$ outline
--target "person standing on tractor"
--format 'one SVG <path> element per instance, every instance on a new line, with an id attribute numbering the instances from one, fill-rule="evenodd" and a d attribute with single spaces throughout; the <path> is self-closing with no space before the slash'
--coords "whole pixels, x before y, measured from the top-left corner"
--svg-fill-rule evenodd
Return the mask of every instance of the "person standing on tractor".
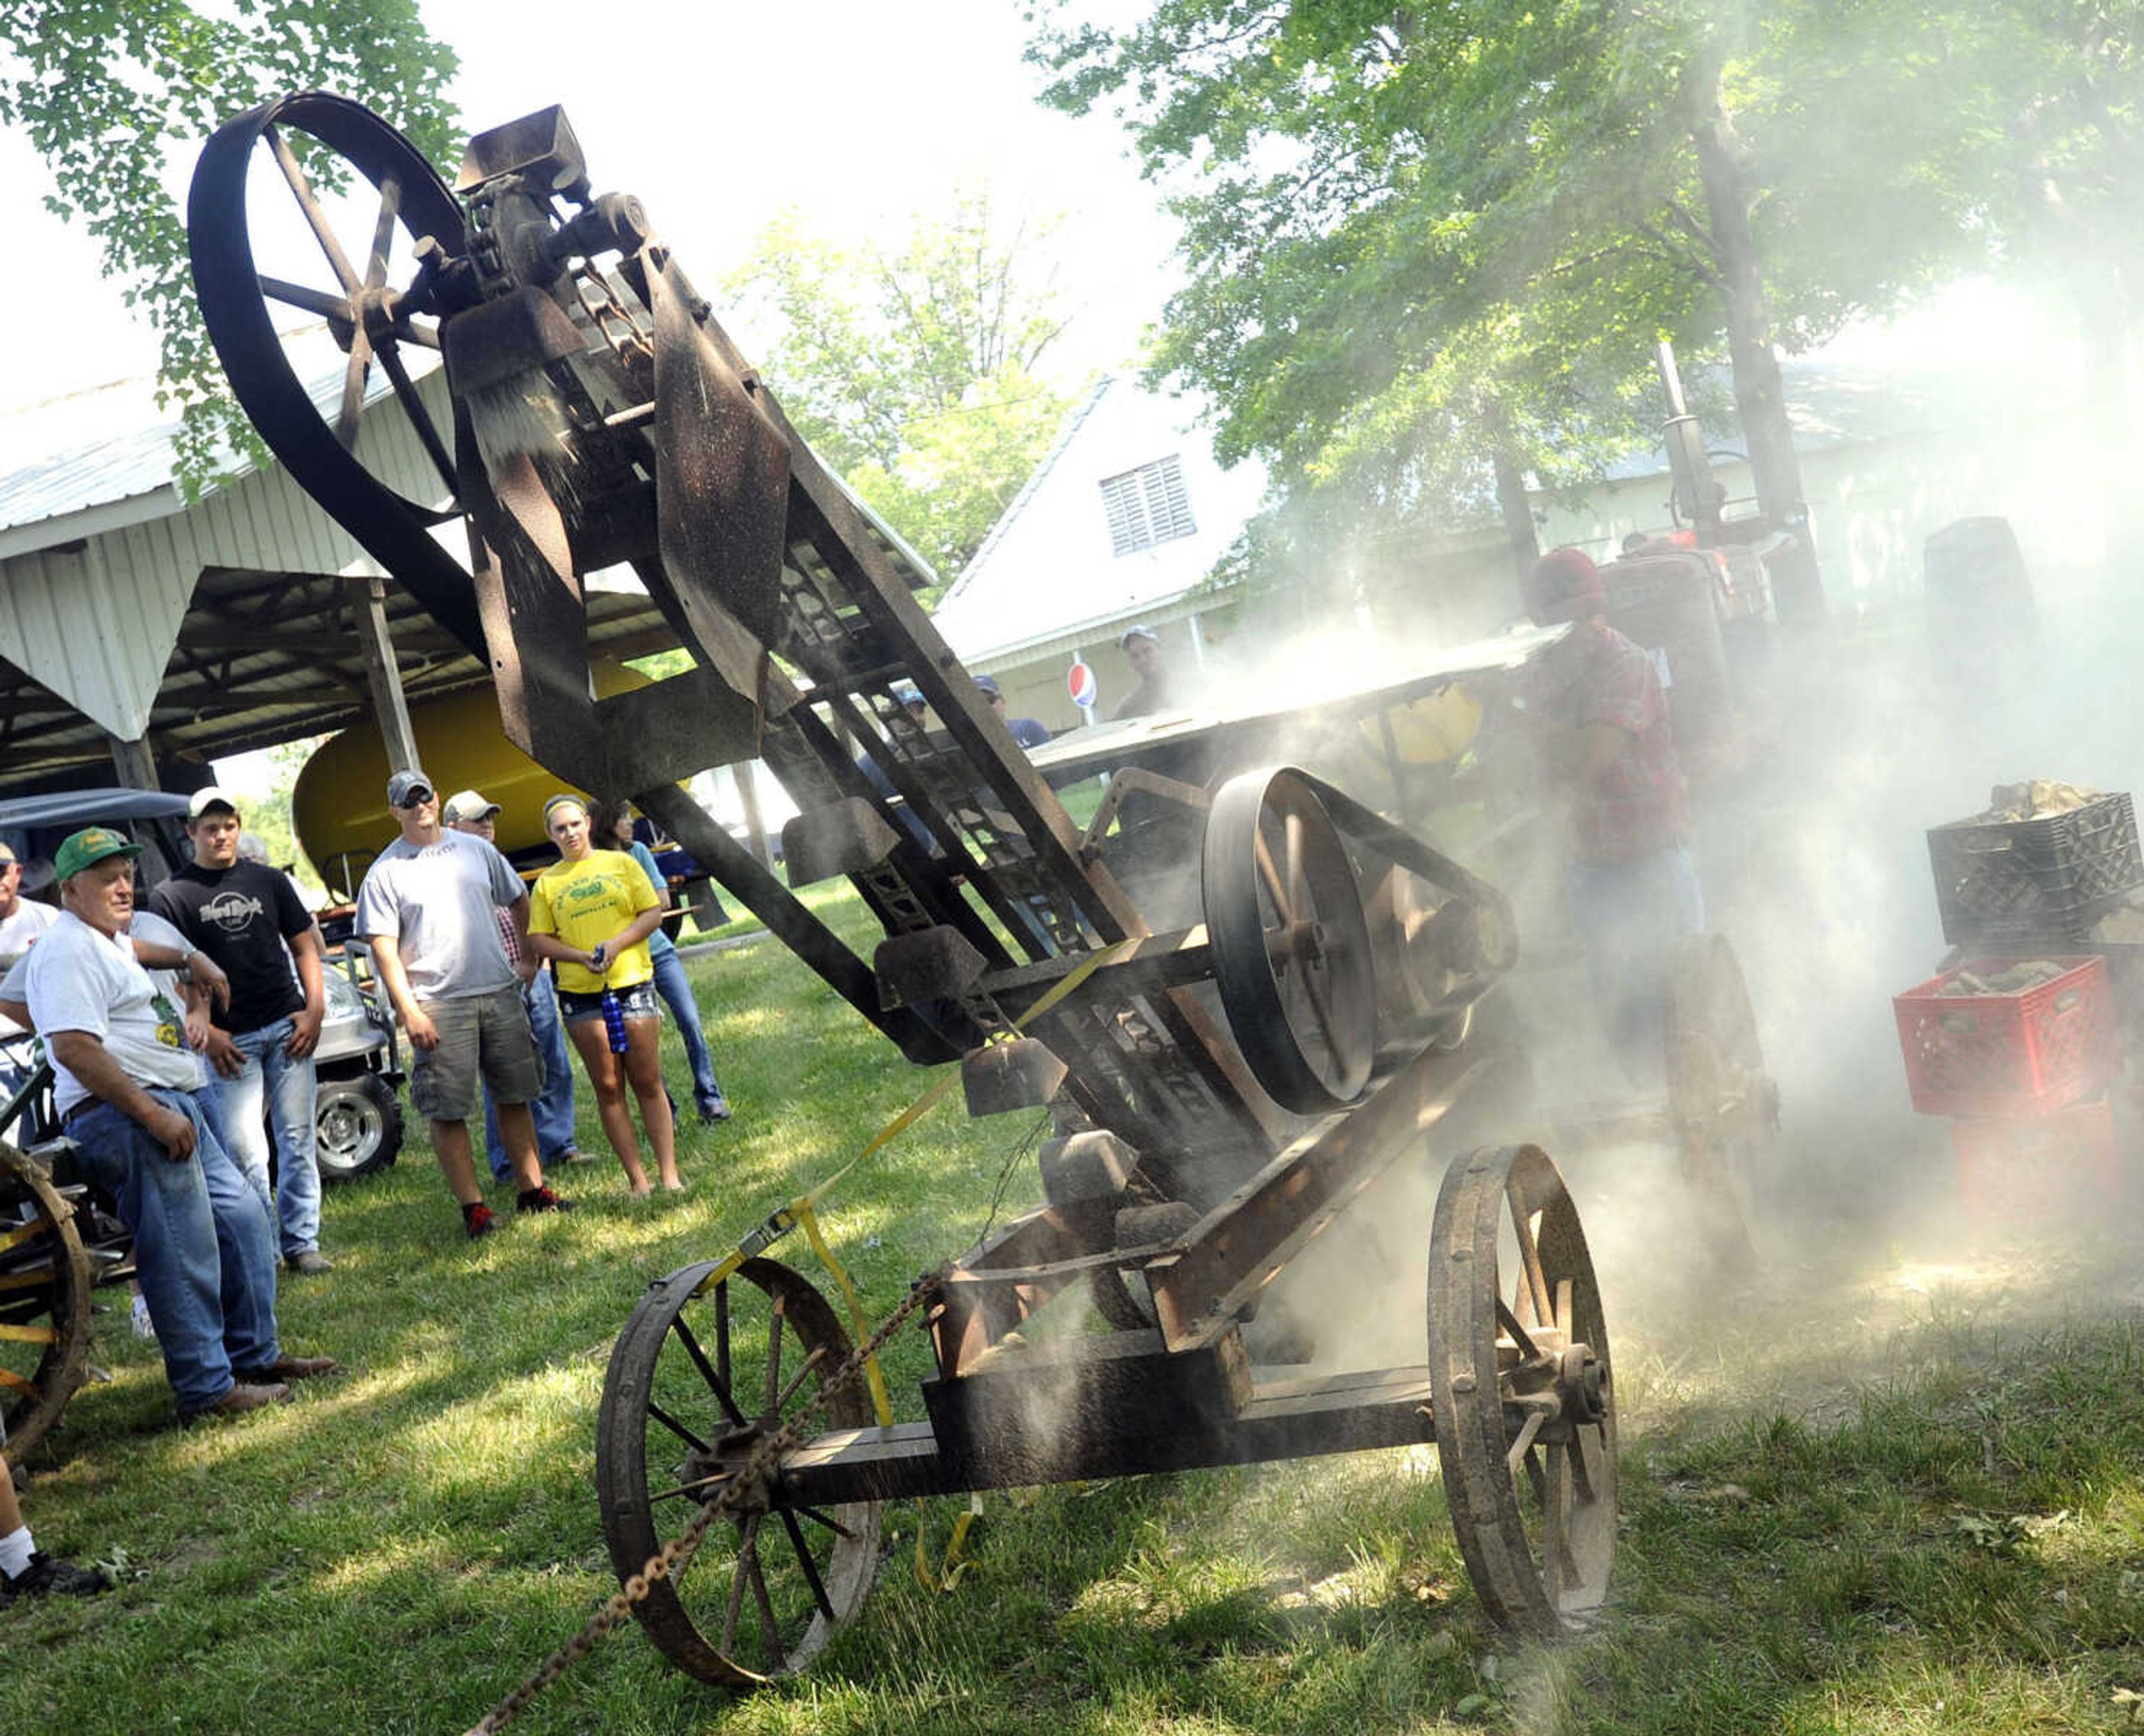
<path id="1" fill-rule="evenodd" d="M 1571 629 L 1525 670 L 1516 702 L 1526 718 L 1542 781 L 1561 816 L 1567 846 L 1566 895 L 1571 917 L 1586 952 L 1592 993 L 1618 1061 L 1635 1080 L 1656 1079 L 1663 1069 L 1665 970 L 1673 941 L 1704 928 L 1703 895 L 1689 846 L 1690 819 L 1686 786 L 1671 734 L 1665 692 L 1651 656 L 1605 620 L 1606 593 L 1594 561 L 1576 548 L 1559 548 L 1540 558 L 1527 577 L 1524 596 L 1536 624 L 1571 623 Z"/>

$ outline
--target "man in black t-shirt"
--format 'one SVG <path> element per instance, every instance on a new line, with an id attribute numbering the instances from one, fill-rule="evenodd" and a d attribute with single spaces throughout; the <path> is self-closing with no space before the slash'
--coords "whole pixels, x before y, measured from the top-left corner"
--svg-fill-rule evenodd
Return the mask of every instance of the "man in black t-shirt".
<path id="1" fill-rule="evenodd" d="M 219 1076 L 205 1104 L 221 1140 L 266 1198 L 269 1193 L 264 1094 L 273 1127 L 278 1169 L 274 1202 L 282 1257 L 289 1269 L 306 1274 L 328 1271 L 334 1263 L 319 1250 L 320 1184 L 315 1158 L 316 1079 L 313 1054 L 325 1012 L 323 965 L 316 931 L 286 875 L 238 856 L 241 819 L 233 797 L 211 786 L 191 796 L 186 827 L 194 859 L 152 892 L 150 904 L 228 974 L 230 1001 L 210 1032 L 205 1050 Z"/>

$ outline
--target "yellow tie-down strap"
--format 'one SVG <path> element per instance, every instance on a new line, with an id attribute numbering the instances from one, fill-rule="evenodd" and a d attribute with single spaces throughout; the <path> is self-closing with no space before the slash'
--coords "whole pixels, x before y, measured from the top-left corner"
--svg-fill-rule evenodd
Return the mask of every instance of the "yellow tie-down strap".
<path id="1" fill-rule="evenodd" d="M 816 1207 L 853 1170 L 887 1147 L 935 1108 L 960 1080 L 958 1070 L 949 1069 L 877 1132 L 856 1156 L 812 1188 L 768 1215 L 695 1289 L 700 1295 L 734 1275 L 740 1267 L 797 1228 L 802 1228 L 812 1248 L 841 1292 L 860 1343 L 867 1342 L 871 1331 L 858 1291 L 831 1248 L 820 1226 Z M 980 1493 L 971 1492 L 967 1510 L 956 1519 L 942 1568 L 931 1566 L 923 1533 L 924 1501 L 917 1500 L 916 1577 L 926 1589 L 950 1592 L 972 1564 L 961 1558 L 963 1544 L 981 1509 Z M 1022 1024 L 1042 1016 L 1073 992 L 1094 971 L 1136 944 L 1129 937 L 1095 950 L 1027 1009 Z M 891 1427 L 894 1420 L 890 1396 L 876 1354 L 866 1358 L 865 1371 L 871 1402 L 881 1426 Z M 1002 1033 L 987 1039 L 993 1044 L 1010 1039 Z"/>

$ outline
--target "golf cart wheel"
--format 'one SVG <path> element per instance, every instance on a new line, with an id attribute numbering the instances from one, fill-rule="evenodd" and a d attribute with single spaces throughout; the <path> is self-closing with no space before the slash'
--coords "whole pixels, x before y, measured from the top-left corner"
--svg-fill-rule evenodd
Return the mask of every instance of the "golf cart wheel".
<path id="1" fill-rule="evenodd" d="M 370 1073 L 320 1080 L 317 1091 L 315 1123 L 316 1164 L 323 1181 L 330 1183 L 350 1182 L 394 1163 L 403 1139 L 403 1108 L 394 1089 L 383 1078 Z"/>

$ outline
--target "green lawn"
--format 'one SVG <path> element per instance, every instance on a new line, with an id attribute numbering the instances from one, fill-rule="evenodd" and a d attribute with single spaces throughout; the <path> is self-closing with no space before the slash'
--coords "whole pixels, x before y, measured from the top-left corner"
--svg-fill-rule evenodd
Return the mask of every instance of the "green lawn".
<path id="1" fill-rule="evenodd" d="M 1596 1632 L 1556 1649 L 1514 1646 L 1481 1622 L 1447 1524 L 1430 1450 L 990 1496 L 955 1592 L 924 1591 L 910 1571 L 916 1510 L 889 1510 L 886 1562 L 864 1610 L 808 1677 L 753 1699 L 732 1699 L 674 1673 L 630 1624 L 538 1701 L 514 1728 L 534 1732 L 683 1733 L 1412 1731 L 1450 1727 L 1543 1731 L 2013 1732 L 2132 1728 L 2144 1657 L 2144 1347 L 2130 1271 L 2009 1256 L 1927 1277 L 1890 1252 L 1787 1269 L 1730 1302 L 1605 1268 L 1625 1416 L 1624 1525 L 1613 1609 Z M 38 1464 L 25 1504 L 42 1544 L 122 1566 L 115 1595 L 0 1613 L 10 1720 L 19 1729 L 457 1732 L 468 1727 L 613 1591 L 593 1493 L 594 1420 L 609 1346 L 649 1279 L 727 1249 L 769 1209 L 842 1162 L 927 1083 L 776 948 L 763 943 L 692 963 L 735 1123 L 686 1136 L 687 1198 L 635 1205 L 613 1164 L 564 1173 L 583 1208 L 470 1244 L 420 1142 L 387 1174 L 330 1194 L 330 1277 L 286 1283 L 280 1312 L 289 1347 L 340 1356 L 350 1371 L 275 1413 L 181 1433 L 154 1356 L 127 1336 L 122 1296 L 100 1329 L 97 1356 L 113 1377 L 79 1394 Z M 966 1123 L 955 1099 L 843 1186 L 826 1228 L 875 1315 L 983 1227 L 1001 1170 L 1015 1163 L 1004 1211 L 1031 1203 L 1030 1116 Z M 1331 1307 L 1372 1312 L 1402 1337 L 1419 1331 L 1420 1288 L 1375 1282 L 1368 1267 L 1332 1277 Z M 907 1332 L 891 1357 L 896 1407 L 915 1418 L 924 1346 Z M 940 1548 L 963 1503 L 942 1501 L 921 1521 Z M 777 1255 L 820 1276 L 800 1235 Z"/>

